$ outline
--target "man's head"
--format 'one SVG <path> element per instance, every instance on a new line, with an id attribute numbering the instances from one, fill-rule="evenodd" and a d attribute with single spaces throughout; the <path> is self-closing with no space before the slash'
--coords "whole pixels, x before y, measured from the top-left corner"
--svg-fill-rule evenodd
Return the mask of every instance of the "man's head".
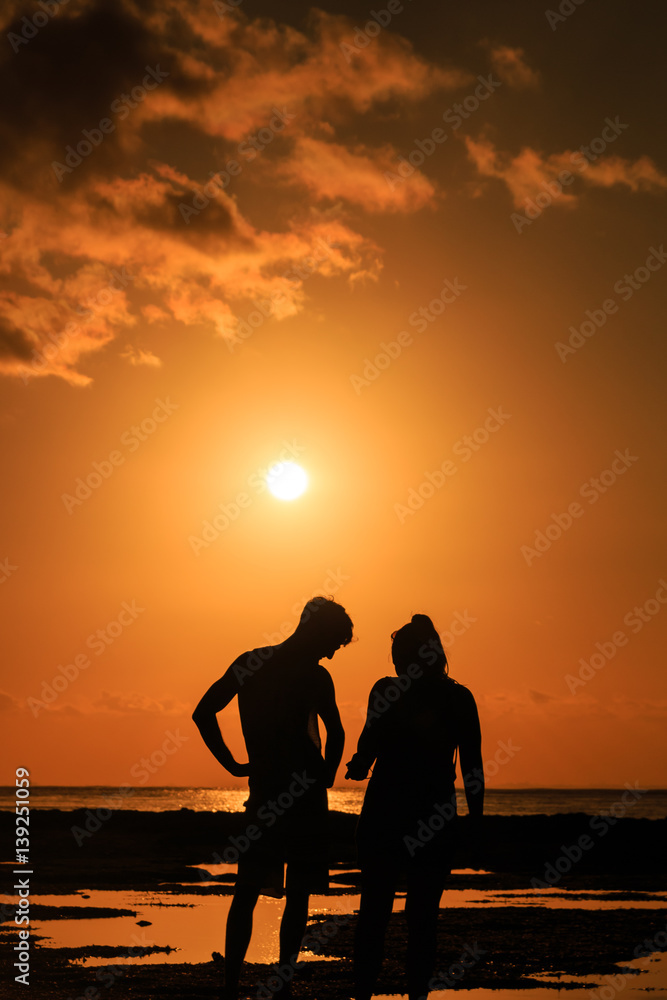
<path id="1" fill-rule="evenodd" d="M 308 601 L 304 607 L 294 637 L 318 658 L 324 657 L 331 658 L 337 649 L 350 643 L 353 636 L 353 623 L 343 607 L 330 598 L 318 596 Z"/>

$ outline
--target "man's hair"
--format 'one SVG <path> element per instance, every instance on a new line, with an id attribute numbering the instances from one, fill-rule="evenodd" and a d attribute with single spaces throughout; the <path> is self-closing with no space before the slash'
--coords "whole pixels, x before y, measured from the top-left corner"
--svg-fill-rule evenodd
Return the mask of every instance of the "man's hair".
<path id="1" fill-rule="evenodd" d="M 324 636 L 336 641 L 342 646 L 349 644 L 353 636 L 353 622 L 343 607 L 330 597 L 316 596 L 309 600 L 304 607 L 300 617 L 298 629 L 302 634 Z"/>

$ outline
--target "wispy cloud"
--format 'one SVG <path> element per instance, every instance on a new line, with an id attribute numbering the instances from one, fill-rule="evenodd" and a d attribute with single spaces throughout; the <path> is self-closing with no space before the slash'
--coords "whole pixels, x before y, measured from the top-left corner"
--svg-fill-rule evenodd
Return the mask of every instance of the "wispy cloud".
<path id="1" fill-rule="evenodd" d="M 293 154 L 280 170 L 282 174 L 303 185 L 317 198 L 335 200 L 339 198 L 361 205 L 365 210 L 372 212 L 394 211 L 412 212 L 434 201 L 435 187 L 425 176 L 416 171 L 399 185 L 388 183 L 385 173 L 395 173 L 397 165 L 397 152 L 389 147 L 375 150 L 360 147 L 350 150 L 340 144 L 304 137 L 297 141 Z"/>
<path id="2" fill-rule="evenodd" d="M 122 332 L 124 359 L 132 365 L 158 366 L 161 362 L 147 340 L 152 323 L 160 321 L 208 327 L 223 339 L 235 336 L 237 304 L 281 292 L 277 320 L 300 312 L 307 301 L 302 281 L 284 275 L 323 238 L 335 248 L 317 273 L 355 283 L 378 275 L 382 251 L 345 217 L 345 203 L 373 212 L 413 212 L 433 200 L 434 185 L 419 173 L 393 190 L 383 176 L 395 153 L 387 144 L 375 149 L 343 141 L 338 132 L 382 102 L 394 101 L 397 108 L 440 90 L 455 90 L 472 79 L 467 70 L 430 65 L 399 35 L 386 31 L 349 63 L 340 46 L 353 28 L 348 18 L 313 12 L 307 34 L 267 19 L 252 20 L 240 12 L 220 19 L 210 3 L 162 4 L 148 9 L 130 0 L 112 6 L 93 0 L 63 9 L 16 54 L 9 47 L 0 56 L 0 87 L 16 95 L 0 128 L 0 228 L 8 234 L 0 246 L 0 372 L 29 379 L 53 375 L 80 387 L 91 383 L 84 364 L 89 355 L 107 348 Z M 271 228 L 251 222 L 253 192 L 261 192 L 268 181 L 281 183 L 283 196 L 294 205 L 289 226 Z M 200 145 L 201 175 L 174 167 L 173 129 L 186 128 Z M 244 195 L 208 184 L 213 168 L 241 155 L 246 149 Z M 97 309 L 84 311 L 80 305 L 109 284 L 109 271 L 125 267 L 134 280 Z M 19 7 L 5 9 L 6 30 L 21 30 Z M 185 220 L 182 208 L 198 196 L 204 207 Z M 113 129 L 103 132 L 100 121 L 111 120 Z M 326 215 L 318 214 L 318 203 L 329 203 Z"/>
<path id="3" fill-rule="evenodd" d="M 126 350 L 122 351 L 120 356 L 127 361 L 133 366 L 145 365 L 151 367 L 162 367 L 162 360 L 153 353 L 153 352 L 129 346 Z"/>
<path id="4" fill-rule="evenodd" d="M 562 172 L 567 171 L 585 185 L 601 187 L 624 186 L 634 192 L 658 193 L 667 189 L 667 176 L 660 171 L 650 158 L 645 156 L 633 161 L 616 156 L 599 157 L 596 161 L 588 161 L 580 151 L 568 151 L 547 155 L 526 146 L 516 156 L 500 151 L 489 139 L 464 136 L 469 158 L 481 175 L 499 179 L 506 185 L 515 206 L 519 207 L 551 183 L 556 182 Z M 579 195 L 569 187 L 562 187 L 554 203 L 572 208 L 577 202 Z"/>
<path id="5" fill-rule="evenodd" d="M 530 67 L 525 60 L 525 53 L 523 49 L 504 45 L 488 45 L 492 68 L 503 80 L 507 85 L 517 90 L 528 89 L 537 89 L 540 84 L 540 74 Z"/>
<path id="6" fill-rule="evenodd" d="M 191 713 L 191 706 L 169 699 L 157 700 L 137 693 L 103 691 L 100 697 L 93 702 L 92 710 L 105 713 L 132 715 L 143 714 L 163 716 L 167 715 L 180 716 Z"/>

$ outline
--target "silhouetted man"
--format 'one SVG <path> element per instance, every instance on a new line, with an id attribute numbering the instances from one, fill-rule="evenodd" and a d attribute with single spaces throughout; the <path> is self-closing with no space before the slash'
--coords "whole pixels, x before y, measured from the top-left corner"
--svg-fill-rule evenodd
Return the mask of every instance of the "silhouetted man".
<path id="1" fill-rule="evenodd" d="M 336 703 L 332 677 L 318 660 L 331 657 L 352 639 L 352 623 L 345 610 L 331 599 L 316 596 L 305 605 L 295 632 L 281 643 L 241 654 L 203 697 L 192 715 L 206 744 L 222 766 L 235 776 L 249 776 L 249 785 L 244 836 L 248 847 L 239 855 L 236 887 L 227 922 L 225 957 L 225 992 L 227 1000 L 237 997 L 240 969 L 251 938 L 253 912 L 259 895 L 287 896 L 280 932 L 280 968 L 286 971 L 281 996 L 289 993 L 289 981 L 294 970 L 306 926 L 310 893 L 328 890 L 328 862 L 326 853 L 327 789 L 333 785 L 344 747 L 344 733 Z M 237 763 L 224 741 L 215 715 L 237 697 L 249 764 Z M 326 726 L 326 750 L 322 756 L 318 716 Z"/>

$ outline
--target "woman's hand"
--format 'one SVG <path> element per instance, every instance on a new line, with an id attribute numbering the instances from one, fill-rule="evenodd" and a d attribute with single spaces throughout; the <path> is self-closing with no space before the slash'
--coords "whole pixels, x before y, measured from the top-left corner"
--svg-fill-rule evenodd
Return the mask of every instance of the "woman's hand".
<path id="1" fill-rule="evenodd" d="M 346 780 L 353 780 L 358 781 L 363 780 L 367 777 L 369 768 L 360 758 L 359 754 L 355 754 L 349 762 L 346 763 L 347 771 L 345 776 Z"/>

